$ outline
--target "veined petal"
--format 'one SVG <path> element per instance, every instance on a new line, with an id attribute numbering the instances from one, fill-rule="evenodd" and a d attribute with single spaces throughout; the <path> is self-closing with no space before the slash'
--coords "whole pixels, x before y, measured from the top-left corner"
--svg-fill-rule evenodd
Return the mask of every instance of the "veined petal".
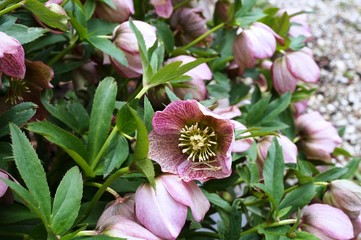
<path id="1" fill-rule="evenodd" d="M 0 169 L 0 198 L 5 194 L 8 188 L 8 187 L 1 179 L 1 178 L 8 179 L 9 179 L 8 175 L 4 172 L 3 173 Z"/>
<path id="2" fill-rule="evenodd" d="M 298 52 L 294 52 L 286 54 L 286 57 L 287 67 L 292 74 L 294 76 L 298 79 L 299 79 L 305 82 L 309 82 L 313 83 L 318 81 L 320 76 L 320 70 L 318 66 L 315 62 L 312 57 L 301 51 L 296 51 Z"/>
<path id="3" fill-rule="evenodd" d="M 297 79 L 293 76 L 287 67 L 286 61 L 285 57 L 280 57 L 275 60 L 271 68 L 273 85 L 277 92 L 281 94 L 290 91 L 290 92 L 294 92 L 296 88 Z"/>
<path id="4" fill-rule="evenodd" d="M 26 70 L 25 63 L 25 55 L 24 50 L 22 46 L 18 40 L 0 31 L 0 72 L 4 72 L 8 76 L 19 79 L 24 79 Z"/>
<path id="5" fill-rule="evenodd" d="M 245 31 L 246 36 L 251 40 L 249 40 L 250 44 L 250 52 L 251 50 L 253 56 L 258 59 L 263 59 L 271 57 L 274 53 L 276 48 L 276 40 L 274 36 L 275 35 L 271 32 L 267 30 L 262 27 L 257 27 L 253 25 L 252 25 L 250 29 Z"/>
<path id="6" fill-rule="evenodd" d="M 153 5 L 158 16 L 165 18 L 169 18 L 171 15 L 173 11 L 172 1 L 170 0 L 151 0 L 151 4 Z"/>

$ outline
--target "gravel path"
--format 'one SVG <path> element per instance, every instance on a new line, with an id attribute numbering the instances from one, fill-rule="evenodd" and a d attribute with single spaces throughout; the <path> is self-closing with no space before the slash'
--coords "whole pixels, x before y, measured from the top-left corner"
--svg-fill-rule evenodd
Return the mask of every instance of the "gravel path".
<path id="1" fill-rule="evenodd" d="M 310 107 L 315 110 L 318 110 L 325 118 L 333 123 L 337 127 L 347 126 L 343 137 L 344 141 L 342 145 L 348 151 L 356 156 L 361 156 L 361 0 L 314 0 L 300 1 L 278 0 L 270 0 L 271 3 L 281 8 L 295 8 L 301 10 L 314 11 L 308 17 L 309 23 L 316 39 L 312 42 L 311 48 L 313 49 L 315 58 L 321 68 L 321 76 L 318 90 L 314 97 L 310 100 Z"/>

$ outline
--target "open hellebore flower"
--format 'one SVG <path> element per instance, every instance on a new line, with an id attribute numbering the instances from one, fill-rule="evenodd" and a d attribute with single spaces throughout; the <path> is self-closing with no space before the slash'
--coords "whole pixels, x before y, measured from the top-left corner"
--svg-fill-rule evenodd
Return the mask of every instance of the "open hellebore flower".
<path id="1" fill-rule="evenodd" d="M 177 174 L 186 181 L 197 180 L 203 181 L 214 178 L 223 178 L 228 177 L 231 173 L 231 152 L 234 141 L 234 126 L 231 121 L 224 118 L 214 113 L 207 109 L 195 100 L 189 100 L 183 101 L 179 100 L 171 103 L 162 111 L 156 111 L 152 122 L 153 130 L 149 135 L 150 145 L 149 158 L 159 163 L 163 172 L 168 172 Z"/>
<path id="2" fill-rule="evenodd" d="M 114 4 L 115 8 L 113 8 L 105 3 L 106 2 L 98 1 L 97 3 L 95 11 L 95 15 L 100 18 L 106 21 L 119 23 L 123 23 L 129 19 L 130 15 L 134 13 L 134 7 L 133 0 L 112 0 L 113 5 Z"/>
<path id="3" fill-rule="evenodd" d="M 289 91 L 294 92 L 296 88 L 297 82 L 299 80 L 310 83 L 318 82 L 320 75 L 320 70 L 318 66 L 311 56 L 307 51 L 309 50 L 307 49 L 299 51 L 293 52 L 287 52 L 284 56 L 277 58 L 274 62 L 272 66 L 272 76 L 273 84 L 276 90 L 280 94 L 282 94 Z"/>
<path id="4" fill-rule="evenodd" d="M 155 189 L 149 184 L 144 184 L 138 188 L 135 195 L 136 213 L 137 219 L 148 229 L 153 233 L 163 239 L 176 239 L 185 223 L 187 215 L 187 207 L 190 207 L 194 219 L 199 222 L 203 219 L 210 206 L 210 203 L 195 182 L 185 182 L 174 175 L 163 175 L 155 179 Z"/>
<path id="5" fill-rule="evenodd" d="M 240 74 L 244 73 L 245 69 L 254 67 L 257 59 L 265 59 L 271 57 L 274 53 L 276 49 L 276 40 L 283 44 L 283 38 L 276 34 L 271 28 L 264 24 L 259 22 L 255 22 L 247 29 L 240 29 L 238 35 L 237 35 L 233 45 L 234 57 L 235 61 L 239 68 Z"/>
<path id="6" fill-rule="evenodd" d="M 301 229 L 308 232 L 313 234 L 319 238 L 323 240 L 344 240 L 351 239 L 354 237 L 352 224 L 350 220 L 344 212 L 337 208 L 335 208 L 326 204 L 313 204 L 306 207 L 302 210 L 301 225 Z"/>
<path id="7" fill-rule="evenodd" d="M 324 203 L 329 204 L 342 210 L 347 214 L 350 218 L 355 219 L 359 217 L 361 209 L 361 187 L 357 184 L 352 181 L 344 179 L 340 179 L 332 181 L 328 186 L 328 189 L 324 195 L 323 198 Z"/>
<path id="8" fill-rule="evenodd" d="M 112 64 L 116 71 L 121 75 L 127 78 L 135 78 L 141 76 L 143 72 L 139 50 L 137 40 L 135 35 L 131 29 L 128 20 L 118 26 L 113 33 L 114 44 L 123 51 L 128 62 L 128 67 L 124 66 L 111 57 L 110 59 Z M 155 43 L 156 39 L 156 29 L 152 26 L 145 22 L 139 21 L 132 21 L 135 25 L 143 35 L 145 42 L 147 48 L 150 48 Z"/>
<path id="9" fill-rule="evenodd" d="M 171 15 L 173 11 L 172 1 L 170 0 L 152 0 L 149 2 L 153 5 L 158 16 L 165 18 L 169 18 Z"/>
<path id="10" fill-rule="evenodd" d="M 1 85 L 1 77 L 2 73 L 10 77 L 17 79 L 23 79 L 25 75 L 26 70 L 25 63 L 25 55 L 24 50 L 22 46 L 18 40 L 0 31 L 0 87 Z"/>
<path id="11" fill-rule="evenodd" d="M 203 63 L 185 73 L 187 75 L 191 77 L 191 80 L 185 83 L 186 87 L 181 87 L 173 86 L 174 92 L 179 98 L 183 99 L 186 94 L 191 93 L 193 99 L 200 101 L 205 99 L 207 94 L 206 84 L 205 86 L 204 80 L 212 80 L 212 73 L 210 69 L 206 63 Z M 189 56 L 181 55 L 176 57 L 169 59 L 165 62 L 165 65 L 169 64 L 173 62 L 179 61 L 184 62 L 181 64 L 186 64 L 196 60 L 196 58 Z"/>
<path id="12" fill-rule="evenodd" d="M 340 144 L 342 140 L 339 136 L 337 131 L 333 125 L 329 122 L 324 119 L 318 112 L 311 112 L 306 114 L 303 114 L 296 118 L 295 123 L 300 138 L 299 146 L 303 151 L 309 159 L 314 159 L 326 161 L 331 161 L 331 154 L 334 150 L 336 146 Z"/>
<path id="13" fill-rule="evenodd" d="M 98 221 L 96 229 L 99 234 L 105 235 L 113 237 L 124 238 L 131 240 L 158 240 L 159 238 L 152 233 L 137 222 L 135 214 L 134 198 L 134 194 L 122 198 L 118 199 L 110 203 L 102 214 Z"/>

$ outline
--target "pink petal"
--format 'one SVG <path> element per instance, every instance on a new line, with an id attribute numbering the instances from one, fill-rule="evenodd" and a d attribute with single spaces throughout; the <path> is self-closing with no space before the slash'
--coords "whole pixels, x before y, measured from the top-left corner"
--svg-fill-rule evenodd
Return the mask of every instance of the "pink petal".
<path id="1" fill-rule="evenodd" d="M 318 66 L 312 58 L 308 55 L 301 51 L 297 52 L 287 53 L 286 58 L 287 66 L 292 75 L 301 80 L 305 82 L 308 82 L 313 83 L 318 81 L 320 76 L 320 70 Z"/>
<path id="2" fill-rule="evenodd" d="M 191 94 L 192 98 L 193 99 L 199 101 L 206 99 L 207 93 L 206 84 L 205 86 L 204 80 L 196 78 L 184 83 L 185 85 L 186 83 L 186 87 L 174 87 L 174 92 L 180 99 L 184 99 L 184 98 L 187 94 Z"/>
<path id="3" fill-rule="evenodd" d="M 255 22 L 251 25 L 258 28 L 261 28 L 268 31 L 268 32 L 272 33 L 279 43 L 283 45 L 284 43 L 284 39 L 275 32 L 274 33 L 273 29 L 266 25 L 260 22 Z"/>
<path id="4" fill-rule="evenodd" d="M 255 65 L 256 61 L 254 56 L 253 55 L 253 54 L 249 48 L 250 41 L 248 37 L 242 31 L 236 38 L 233 45 L 234 59 L 239 68 L 239 73 L 243 74 L 246 68 L 251 68 Z"/>
<path id="5" fill-rule="evenodd" d="M 0 194 L 0 198 L 5 194 L 8 188 L 8 187 L 1 179 L 1 178 L 8 179 L 9 179 L 8 175 L 0 170 Z"/>
<path id="6" fill-rule="evenodd" d="M 172 1 L 170 0 L 151 0 L 151 4 L 153 5 L 158 16 L 165 18 L 169 18 L 171 15 L 173 11 Z"/>
<path id="7" fill-rule="evenodd" d="M 138 219 L 145 227 L 158 236 L 165 239 L 175 239 L 179 234 L 186 221 L 187 207 L 173 198 L 168 192 L 160 179 L 156 179 L 156 189 L 152 188 L 149 184 L 144 184 L 137 189 L 135 197 L 136 205 L 136 215 Z"/>
<path id="8" fill-rule="evenodd" d="M 268 30 L 264 28 L 266 27 L 258 27 L 262 24 L 260 22 L 259 24 L 255 25 L 255 24 L 252 25 L 249 30 L 245 30 L 244 35 L 245 33 L 250 45 L 249 46 L 253 56 L 258 59 L 263 59 L 271 57 L 274 53 L 276 49 L 276 40 L 273 33 L 272 34 L 273 30 Z M 267 26 L 263 24 L 262 25 L 266 26 L 267 28 Z"/>
<path id="9" fill-rule="evenodd" d="M 289 91 L 294 92 L 296 88 L 297 79 L 293 76 L 287 67 L 285 57 L 280 57 L 275 60 L 272 66 L 271 73 L 272 71 L 272 79 L 274 87 L 279 94 L 282 94 Z"/>
<path id="10" fill-rule="evenodd" d="M 187 183 L 183 181 L 175 175 L 161 175 L 160 178 L 165 186 L 170 195 L 177 201 L 187 206 L 191 209 L 194 219 L 198 222 L 202 220 L 209 209 L 210 208 L 210 204 L 208 200 L 200 189 L 195 182 L 192 181 Z"/>
<path id="11" fill-rule="evenodd" d="M 18 40 L 0 31 L 0 72 L 4 72 L 8 76 L 19 79 L 23 79 L 25 76 L 26 67 L 25 66 L 25 55 L 24 50 L 22 46 Z"/>
<path id="12" fill-rule="evenodd" d="M 232 152 L 244 152 L 248 150 L 251 146 L 253 144 L 254 140 L 253 138 L 244 138 L 246 139 L 236 140 L 232 146 Z M 232 122 L 235 126 L 235 130 L 243 130 L 247 129 L 244 125 L 237 121 L 232 120 Z M 240 136 L 248 136 L 246 135 L 250 133 L 245 133 Z"/>

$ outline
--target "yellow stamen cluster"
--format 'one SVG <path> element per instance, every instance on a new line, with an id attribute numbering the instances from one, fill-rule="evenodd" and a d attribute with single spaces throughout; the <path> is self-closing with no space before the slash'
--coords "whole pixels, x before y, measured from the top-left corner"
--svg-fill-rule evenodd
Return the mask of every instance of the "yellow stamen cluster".
<path id="1" fill-rule="evenodd" d="M 187 160 L 190 160 L 194 162 L 210 162 L 211 158 L 216 156 L 215 151 L 217 144 L 217 137 L 213 129 L 207 126 L 203 127 L 197 122 L 190 126 L 186 125 L 185 127 L 181 129 L 180 133 L 179 142 L 181 142 L 177 145 L 181 148 L 183 153 L 188 155 Z"/>

